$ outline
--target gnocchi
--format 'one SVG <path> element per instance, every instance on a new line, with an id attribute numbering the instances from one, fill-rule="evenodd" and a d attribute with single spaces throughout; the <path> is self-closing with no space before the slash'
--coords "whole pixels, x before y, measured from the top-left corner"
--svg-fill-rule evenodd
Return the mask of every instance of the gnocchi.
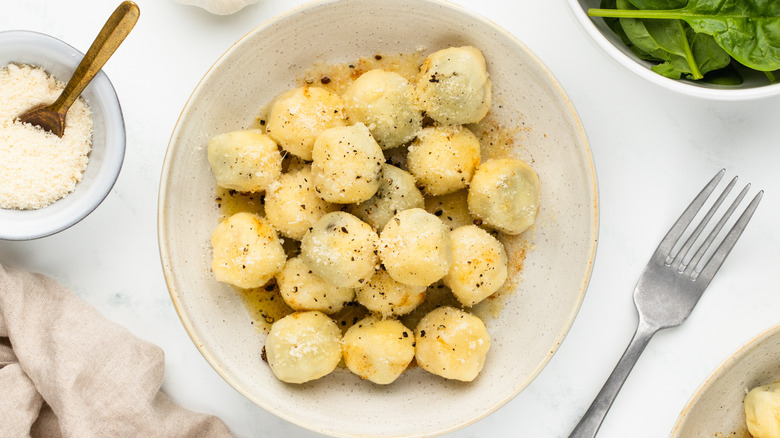
<path id="1" fill-rule="evenodd" d="M 239 212 L 220 222 L 211 236 L 212 250 L 212 270 L 216 279 L 244 289 L 263 286 L 280 271 L 284 265 L 286 257 L 282 244 L 276 232 L 271 226 L 266 219 L 251 213 Z"/>
<path id="2" fill-rule="evenodd" d="M 432 53 L 425 60 L 421 68 L 421 73 L 416 85 L 417 98 L 426 114 L 442 125 L 454 125 L 476 123 L 485 117 L 491 105 L 492 93 L 492 85 L 487 72 L 485 59 L 481 51 L 471 45 L 462 47 L 452 47 Z"/>
<path id="3" fill-rule="evenodd" d="M 421 192 L 417 189 L 414 177 L 407 172 L 395 166 L 383 163 L 380 178 L 380 185 L 375 195 L 366 201 L 348 207 L 348 211 L 366 222 L 377 230 L 382 230 L 391 217 L 401 211 L 412 208 L 422 208 L 424 204 L 424 198 Z"/>
<path id="4" fill-rule="evenodd" d="M 258 130 L 242 130 L 217 135 L 210 139 L 207 147 L 208 161 L 219 186 L 244 192 L 260 192 L 266 190 L 270 183 L 280 177 L 282 170 L 282 158 L 277 145 L 272 139 Z"/>
<path id="5" fill-rule="evenodd" d="M 356 300 L 371 312 L 386 318 L 408 314 L 421 304 L 425 299 L 426 286 L 416 286 L 396 282 L 384 269 L 376 272 L 367 283 L 356 289 Z"/>
<path id="6" fill-rule="evenodd" d="M 507 257 L 502 243 L 497 239 L 484 230 L 474 225 L 468 225 L 454 229 L 451 233 L 453 261 L 451 269 L 443 279 L 444 284 L 450 288 L 458 300 L 465 306 L 470 307 L 480 302 L 497 291 L 505 282 L 508 274 L 507 265 Z"/>
<path id="7" fill-rule="evenodd" d="M 374 273 L 378 260 L 376 252 L 378 237 L 375 231 L 367 224 L 351 214 L 338 211 L 326 215 L 316 222 L 301 241 L 301 258 L 313 273 L 333 285 L 339 287 L 356 287 L 368 281 Z"/>
<path id="8" fill-rule="evenodd" d="M 355 298 L 355 290 L 351 288 L 336 287 L 322 279 L 311 271 L 299 256 L 289 259 L 280 273 L 276 275 L 277 284 L 281 295 L 286 304 L 294 310 L 316 310 L 328 314 L 336 313 Z"/>
<path id="9" fill-rule="evenodd" d="M 473 178 L 469 189 L 467 201 L 470 212 L 488 226 L 510 235 L 518 235 L 534 224 L 539 207 L 540 199 L 540 183 L 537 174 L 522 160 L 511 158 L 490 159 L 480 165 Z"/>
<path id="10" fill-rule="evenodd" d="M 780 438 L 780 380 L 767 385 L 759 386 L 750 390 L 744 399 L 744 408 L 747 430 L 753 438 Z"/>
<path id="11" fill-rule="evenodd" d="M 419 132 L 417 137 L 410 146 L 407 161 L 408 168 L 428 195 L 442 195 L 454 192 L 468 186 L 477 167 L 480 163 L 480 147 L 479 140 L 468 128 L 461 126 L 443 126 L 439 127 L 428 127 Z"/>
<path id="12" fill-rule="evenodd" d="M 397 320 L 384 320 L 370 315 L 349 328 L 343 336 L 342 349 L 344 361 L 349 370 L 363 379 L 382 385 L 389 384 L 396 380 L 405 370 L 411 362 L 415 355 L 415 340 L 413 332 Z"/>
<path id="13" fill-rule="evenodd" d="M 341 343 L 341 331 L 333 320 L 323 313 L 315 311 L 297 312 L 284 317 L 273 324 L 266 340 L 265 349 L 265 356 L 272 371 L 277 378 L 285 382 L 297 384 L 320 378 L 332 372 L 338 365 L 342 358 Z"/>
<path id="14" fill-rule="evenodd" d="M 270 107 L 265 128 L 267 134 L 272 138 L 286 151 L 308 161 L 312 160 L 312 149 L 316 138 L 326 129 L 336 127 L 346 126 L 343 98 L 320 87 L 305 86 L 290 90 L 277 97 Z"/>
<path id="15" fill-rule="evenodd" d="M 451 241 L 448 229 L 437 217 L 420 208 L 414 208 L 398 212 L 385 226 L 380 235 L 378 245 L 378 254 L 386 270 L 393 279 L 401 283 L 417 286 L 427 286 L 442 278 L 449 271 L 452 261 Z"/>
<path id="16" fill-rule="evenodd" d="M 264 201 L 266 218 L 282 235 L 297 240 L 301 240 L 310 227 L 325 214 L 337 210 L 336 206 L 324 200 L 315 192 L 313 173 L 310 165 L 304 165 L 299 169 L 283 174 L 267 191 Z"/>
<path id="17" fill-rule="evenodd" d="M 468 190 L 464 189 L 446 195 L 438 196 L 430 196 L 425 198 L 425 210 L 439 218 L 446 225 L 452 230 L 461 226 L 474 224 L 475 219 L 469 211 L 467 201 Z"/>
<path id="18" fill-rule="evenodd" d="M 377 191 L 381 185 L 380 176 L 381 166 L 384 160 L 382 151 L 364 124 L 358 123 L 351 126 L 327 129 L 316 139 L 312 153 L 312 167 L 314 178 L 315 190 L 321 198 L 328 202 L 344 204 L 362 202 L 371 198 Z"/>
<path id="19" fill-rule="evenodd" d="M 463 381 L 473 381 L 483 368 L 486 356 L 490 347 L 490 338 L 485 326 L 478 317 L 454 307 L 444 306 L 435 309 L 424 316 L 418 324 L 415 330 L 416 349 L 415 354 L 416 361 L 423 369 L 445 378 Z"/>
<path id="20" fill-rule="evenodd" d="M 390 149 L 399 146 L 412 140 L 422 125 L 422 112 L 416 105 L 414 101 L 414 90 L 410 82 L 397 73 L 378 69 L 374 69 L 360 75 L 347 89 L 344 94 L 345 109 L 350 120 L 363 123 L 369 127 L 371 133 L 382 149 Z"/>

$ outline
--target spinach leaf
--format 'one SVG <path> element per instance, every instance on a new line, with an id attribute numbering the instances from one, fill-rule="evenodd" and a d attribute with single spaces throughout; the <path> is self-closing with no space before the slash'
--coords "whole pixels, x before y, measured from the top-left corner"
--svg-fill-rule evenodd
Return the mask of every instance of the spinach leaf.
<path id="1" fill-rule="evenodd" d="M 713 71 L 705 75 L 703 81 L 708 83 L 725 86 L 735 86 L 743 83 L 743 79 L 738 70 L 734 66 L 732 63 L 730 65 L 718 70 Z"/>
<path id="2" fill-rule="evenodd" d="M 681 73 L 672 63 L 668 62 L 663 62 L 665 63 L 658 64 L 651 67 L 654 72 L 663 76 L 673 79 L 680 79 Z"/>
<path id="3" fill-rule="evenodd" d="M 606 17 L 604 19 L 605 23 L 621 40 L 625 45 L 631 47 L 633 44 L 627 36 L 622 27 L 618 18 Z M 605 9 L 617 9 L 617 0 L 601 0 L 600 4 L 600 8 Z"/>
<path id="4" fill-rule="evenodd" d="M 731 62 L 731 58 L 716 42 L 711 36 L 704 34 L 699 34 L 679 20 L 674 20 L 681 29 L 678 33 L 687 37 L 679 42 L 683 50 L 691 48 L 682 54 L 675 52 L 666 63 L 674 68 L 673 75 L 668 74 L 669 70 L 663 75 L 677 79 L 683 75 L 689 79 L 698 80 L 703 78 L 705 74 L 728 66 Z M 652 69 L 657 72 L 663 67 L 657 66 Z M 683 37 L 675 35 L 678 39 Z"/>
<path id="5" fill-rule="evenodd" d="M 626 10 L 590 9 L 589 15 L 594 16 L 628 18 L 684 20 L 697 32 L 713 36 L 718 44 L 737 61 L 750 68 L 762 71 L 772 71 L 780 69 L 780 2 L 776 0 L 690 0 L 683 8 L 664 10 Z"/>
<path id="6" fill-rule="evenodd" d="M 644 20 L 628 18 L 620 18 L 620 23 L 625 34 L 635 47 L 647 53 L 661 63 L 652 67 L 653 71 L 670 78 L 677 79 L 684 75 L 693 79 L 702 79 L 705 73 L 725 67 L 731 62 L 731 57 L 719 47 L 713 38 L 708 35 L 700 35 L 695 32 L 686 24 L 680 20 Z M 627 0 L 616 0 L 616 7 L 622 9 L 634 9 L 634 5 Z"/>
<path id="7" fill-rule="evenodd" d="M 699 66 L 701 72 L 705 74 L 709 72 L 724 68 L 730 65 L 732 61 L 732 57 L 723 49 L 711 35 L 700 33 L 689 27 L 688 30 L 688 40 L 690 41 L 694 57 Z"/>
<path id="8" fill-rule="evenodd" d="M 630 0 L 631 4 L 638 9 L 652 9 L 657 10 L 678 9 L 683 7 L 687 5 L 688 0 Z"/>
<path id="9" fill-rule="evenodd" d="M 648 55 L 640 58 L 657 62 L 661 62 L 669 59 L 669 54 L 655 39 L 651 34 L 647 28 L 644 20 L 628 18 L 617 19 L 623 34 L 629 41 L 631 46 Z M 616 0 L 616 8 L 623 9 L 634 8 L 627 0 Z"/>
<path id="10" fill-rule="evenodd" d="M 624 30 L 619 19 L 607 17 L 603 19 L 607 25 L 638 58 L 648 61 L 657 62 L 663 61 L 660 58 L 656 57 L 644 50 L 634 44 L 633 43 Z M 613 9 L 618 8 L 618 0 L 602 0 L 600 4 L 600 8 Z M 621 7 L 626 8 L 625 4 L 628 0 L 621 0 Z"/>
<path id="11" fill-rule="evenodd" d="M 695 79 L 702 79 L 703 75 L 699 67 L 699 63 L 695 58 L 688 37 L 688 33 L 689 27 L 679 20 L 647 20 L 646 26 L 648 31 L 655 39 L 659 43 L 660 47 L 668 53 L 667 63 L 674 68 L 674 74 L 670 77 L 679 79 L 682 74 L 689 73 Z M 691 36 L 695 35 L 695 32 L 691 32 Z M 664 68 L 668 75 L 668 69 Z"/>

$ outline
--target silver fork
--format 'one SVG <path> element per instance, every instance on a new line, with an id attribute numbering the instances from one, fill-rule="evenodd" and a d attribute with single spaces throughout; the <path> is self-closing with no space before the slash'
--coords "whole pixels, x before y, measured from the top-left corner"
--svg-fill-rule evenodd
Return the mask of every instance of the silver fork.
<path id="1" fill-rule="evenodd" d="M 737 177 L 733 178 L 688 237 L 683 241 L 683 235 L 725 174 L 725 169 L 721 169 L 704 188 L 687 208 L 660 243 L 640 277 L 634 292 L 634 300 L 639 316 L 637 329 L 626 350 L 603 387 L 583 417 L 568 438 L 591 438 L 595 436 L 614 400 L 637 360 L 653 335 L 661 329 L 679 326 L 684 322 L 742 233 L 762 198 L 763 191 L 758 192 L 711 256 L 703 260 L 705 254 L 729 218 L 747 193 L 750 183 L 740 192 L 695 252 L 692 247 L 736 183 Z"/>

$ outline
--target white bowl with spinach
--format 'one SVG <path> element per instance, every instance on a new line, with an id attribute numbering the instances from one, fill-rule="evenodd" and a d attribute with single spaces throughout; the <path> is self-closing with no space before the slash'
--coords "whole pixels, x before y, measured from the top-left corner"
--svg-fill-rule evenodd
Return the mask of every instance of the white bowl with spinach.
<path id="1" fill-rule="evenodd" d="M 748 100 L 780 94 L 780 0 L 567 0 L 575 16 L 598 45 L 625 67 L 652 82 L 669 89 L 689 95 L 721 100 Z"/>

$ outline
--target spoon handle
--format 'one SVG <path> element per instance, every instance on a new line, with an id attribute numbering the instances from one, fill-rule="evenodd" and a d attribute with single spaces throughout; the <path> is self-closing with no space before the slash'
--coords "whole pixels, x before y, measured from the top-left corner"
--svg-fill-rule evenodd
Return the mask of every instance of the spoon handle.
<path id="1" fill-rule="evenodd" d="M 50 109 L 56 112 L 64 114 L 100 70 L 130 32 L 138 20 L 140 13 L 138 6 L 133 1 L 124 1 L 116 9 L 109 18 L 92 44 L 58 99 L 51 105 Z"/>

